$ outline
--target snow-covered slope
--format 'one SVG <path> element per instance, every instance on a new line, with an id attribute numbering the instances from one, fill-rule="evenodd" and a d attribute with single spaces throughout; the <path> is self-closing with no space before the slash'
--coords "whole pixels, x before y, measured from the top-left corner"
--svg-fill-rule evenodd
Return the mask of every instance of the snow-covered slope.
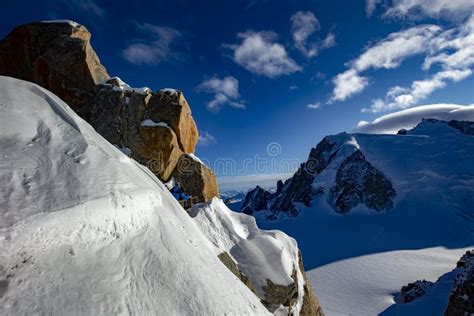
<path id="1" fill-rule="evenodd" d="M 269 309 L 279 315 L 299 314 L 303 307 L 304 295 L 309 295 L 304 274 L 296 241 L 280 231 L 262 231 L 257 226 L 254 217 L 230 211 L 221 199 L 214 198 L 210 203 L 193 206 L 191 215 L 208 238 L 221 252 L 227 252 L 237 264 L 239 270 L 251 280 L 258 295 Z M 315 315 L 319 310 L 314 309 L 310 315 Z M 306 300 L 312 300 L 308 296 Z"/>
<path id="2" fill-rule="evenodd" d="M 297 175 L 287 182 L 280 196 L 273 196 L 267 205 L 278 207 L 271 211 L 257 211 L 255 215 L 260 228 L 281 229 L 297 240 L 304 257 L 306 270 L 326 315 L 377 315 L 393 305 L 402 286 L 419 279 L 435 281 L 442 275 L 452 270 L 460 256 L 474 245 L 474 145 L 474 136 L 450 123 L 433 120 L 425 120 L 405 135 L 341 134 L 325 138 L 312 152 L 308 161 L 312 164 L 313 175 Z M 447 305 L 448 297 L 435 296 L 436 304 L 431 306 L 430 315 L 442 315 Z M 299 212 L 289 211 L 297 217 L 287 218 L 281 207 L 294 196 L 302 201 L 294 203 Z M 304 190 L 300 185 L 298 191 L 290 183 L 311 184 Z M 278 220 L 268 221 L 268 214 L 277 215 Z M 334 193 L 344 203 L 337 205 Z M 358 152 L 359 160 L 348 159 Z M 310 196 L 307 206 L 302 203 Z"/>
<path id="3" fill-rule="evenodd" d="M 263 314 L 268 313 L 257 297 L 220 262 L 213 246 L 159 180 L 148 170 L 127 157 L 100 136 L 57 97 L 34 84 L 6 77 L 0 78 L 0 315 L 42 314 L 55 315 L 134 314 L 186 315 Z"/>

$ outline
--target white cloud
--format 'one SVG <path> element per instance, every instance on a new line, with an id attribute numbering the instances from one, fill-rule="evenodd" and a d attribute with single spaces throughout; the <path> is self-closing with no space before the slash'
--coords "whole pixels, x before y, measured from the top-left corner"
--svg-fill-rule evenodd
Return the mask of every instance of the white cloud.
<path id="1" fill-rule="evenodd" d="M 442 30 L 440 27 L 435 25 L 420 25 L 402 31 L 389 34 L 386 38 L 378 42 L 369 48 L 353 62 L 352 67 L 360 72 L 370 69 L 378 69 L 382 68 L 389 69 L 397 68 L 408 57 L 425 52 L 428 48 L 431 39 Z"/>
<path id="2" fill-rule="evenodd" d="M 441 30 L 440 26 L 430 25 L 422 25 L 410 28 L 406 30 L 389 34 L 386 38 L 369 47 L 356 59 L 348 63 L 349 69 L 333 78 L 334 88 L 331 99 L 331 101 L 343 101 L 353 95 L 361 92 L 368 84 L 368 79 L 358 74 L 369 69 L 391 69 L 399 67 L 404 60 L 411 56 L 425 52 L 429 49 L 429 43 Z"/>
<path id="3" fill-rule="evenodd" d="M 205 147 L 217 143 L 216 138 L 207 131 L 200 131 L 199 134 L 198 141 L 197 145 L 200 146 Z"/>
<path id="4" fill-rule="evenodd" d="M 429 43 L 429 48 L 428 55 L 425 59 L 423 65 L 423 70 L 429 70 L 433 65 L 439 64 L 442 69 L 423 80 L 417 80 L 413 82 L 409 88 L 393 87 L 387 92 L 384 99 L 378 99 L 374 100 L 370 108 L 363 109 L 363 111 L 378 112 L 407 108 L 412 106 L 424 99 L 436 90 L 443 88 L 450 82 L 458 82 L 472 75 L 474 64 L 474 14 L 463 24 L 457 28 L 447 30 L 441 33 Z"/>
<path id="5" fill-rule="evenodd" d="M 136 64 L 140 64 L 155 65 L 167 60 L 169 58 L 174 57 L 169 47 L 175 39 L 181 35 L 179 31 L 173 28 L 154 25 L 144 23 L 146 24 L 138 24 L 137 27 L 140 31 L 147 33 L 148 36 L 152 38 L 151 43 L 145 43 L 142 41 L 139 43 L 135 43 L 130 45 L 122 51 L 122 56 L 131 63 Z"/>
<path id="6" fill-rule="evenodd" d="M 366 0 L 366 9 L 365 7 L 367 17 L 370 17 L 378 4 L 382 0 Z"/>
<path id="7" fill-rule="evenodd" d="M 356 94 L 361 92 L 369 83 L 367 78 L 359 76 L 356 70 L 352 69 L 349 69 L 333 78 L 332 82 L 335 86 L 332 94 L 331 101 L 344 101 L 349 97 Z"/>
<path id="8" fill-rule="evenodd" d="M 447 85 L 449 81 L 456 82 L 463 80 L 472 74 L 471 69 L 465 69 L 463 70 L 449 70 L 441 71 L 426 79 L 422 80 L 418 80 L 413 82 L 410 89 L 398 87 L 398 86 L 391 88 L 387 93 L 385 100 L 379 99 L 374 100 L 370 108 L 364 108 L 362 112 L 372 112 L 376 113 L 398 109 L 404 109 L 412 106 L 429 96 L 433 92 L 438 89 L 443 88 Z"/>
<path id="9" fill-rule="evenodd" d="M 474 65 L 474 14 L 457 29 L 451 29 L 442 33 L 435 39 L 431 42 L 431 54 L 424 60 L 423 69 L 428 70 L 433 65 L 437 64 L 446 69 L 464 69 Z"/>
<path id="10" fill-rule="evenodd" d="M 321 105 L 321 103 L 317 102 L 313 104 L 308 104 L 307 107 L 309 109 L 315 110 L 316 109 L 320 109 Z"/>
<path id="11" fill-rule="evenodd" d="M 289 90 L 292 91 L 299 89 L 297 88 L 299 87 L 295 85 L 291 85 L 290 87 L 289 85 Z"/>
<path id="12" fill-rule="evenodd" d="M 395 134 L 401 129 L 410 129 L 417 125 L 423 118 L 433 118 L 446 121 L 453 120 L 465 120 L 474 121 L 474 105 L 438 104 L 432 104 L 415 107 L 386 115 L 380 117 L 371 122 L 361 121 L 354 130 L 356 132 L 376 134 Z"/>
<path id="13" fill-rule="evenodd" d="M 453 20 L 458 20 L 469 16 L 474 10 L 474 1 L 470 0 L 393 0 L 384 14 L 384 17 L 417 19 L 422 17 L 441 18 L 445 18 Z"/>
<path id="14" fill-rule="evenodd" d="M 299 11 L 292 15 L 290 19 L 292 23 L 291 30 L 295 47 L 308 58 L 315 57 L 321 49 L 329 48 L 335 45 L 335 35 L 330 32 L 324 40 L 316 39 L 312 42 L 308 42 L 309 38 L 316 32 L 320 30 L 320 25 L 318 20 L 312 12 L 308 11 L 307 12 Z"/>
<path id="15" fill-rule="evenodd" d="M 207 108 L 212 111 L 218 111 L 223 105 L 227 105 L 231 107 L 236 108 L 245 109 L 245 105 L 240 101 L 239 86 L 238 80 L 231 76 L 226 77 L 222 79 L 216 76 L 213 77 L 202 82 L 196 89 L 200 92 L 204 92 L 214 94 L 214 99 L 207 103 Z"/>
<path id="16" fill-rule="evenodd" d="M 103 17 L 106 13 L 104 9 L 98 5 L 96 1 L 92 0 L 71 0 L 67 2 L 71 7 L 72 8 L 77 9 L 81 11 L 95 15 L 99 17 Z"/>
<path id="17" fill-rule="evenodd" d="M 284 46 L 276 42 L 277 38 L 276 34 L 272 32 L 258 32 L 250 31 L 237 34 L 237 37 L 242 40 L 240 44 L 230 45 L 222 45 L 233 51 L 233 61 L 253 73 L 266 76 L 272 78 L 301 71 L 301 67 L 297 65 L 295 61 L 289 57 Z"/>

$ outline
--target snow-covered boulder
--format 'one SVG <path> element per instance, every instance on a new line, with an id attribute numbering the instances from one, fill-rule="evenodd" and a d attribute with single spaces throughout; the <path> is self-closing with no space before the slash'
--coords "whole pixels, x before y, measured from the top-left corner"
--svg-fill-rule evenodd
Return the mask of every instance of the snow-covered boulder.
<path id="1" fill-rule="evenodd" d="M 7 77 L 0 77 L 0 304 L 1 315 L 25 315 L 29 314 L 64 315 L 132 314 L 145 315 L 264 315 L 269 312 L 256 296 L 222 264 L 216 255 L 217 250 L 159 180 L 146 168 L 126 156 L 100 136 L 58 97 L 34 84 Z M 287 282 L 286 273 L 282 278 Z"/>
<path id="2" fill-rule="evenodd" d="M 259 297 L 268 309 L 278 315 L 322 315 L 322 311 L 306 278 L 302 261 L 296 241 L 280 231 L 265 231 L 258 228 L 254 217 L 229 210 L 222 200 L 215 198 L 208 203 L 195 205 L 190 211 L 192 217 L 210 241 L 223 253 L 229 254 L 236 264 L 240 273 L 249 278 Z"/>

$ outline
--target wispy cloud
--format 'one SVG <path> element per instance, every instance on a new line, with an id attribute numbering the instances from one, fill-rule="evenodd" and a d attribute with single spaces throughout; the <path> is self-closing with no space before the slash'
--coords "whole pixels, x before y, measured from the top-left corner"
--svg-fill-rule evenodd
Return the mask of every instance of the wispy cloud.
<path id="1" fill-rule="evenodd" d="M 214 98 L 207 103 L 208 110 L 214 111 L 218 111 L 222 106 L 226 105 L 234 108 L 245 109 L 245 105 L 243 103 L 240 99 L 239 88 L 239 83 L 237 79 L 231 76 L 228 76 L 222 79 L 216 76 L 212 77 L 212 78 L 205 80 L 195 88 L 199 92 L 204 92 L 214 94 Z"/>
<path id="2" fill-rule="evenodd" d="M 233 61 L 253 73 L 266 76 L 272 78 L 301 71 L 301 67 L 292 59 L 289 56 L 284 46 L 276 42 L 278 37 L 276 33 L 267 31 L 262 32 L 249 31 L 237 34 L 237 38 L 241 40 L 239 44 L 224 44 L 223 47 L 231 50 Z"/>
<path id="3" fill-rule="evenodd" d="M 446 30 L 430 41 L 428 54 L 425 58 L 422 69 L 428 70 L 434 65 L 439 65 L 442 69 L 429 76 L 422 80 L 414 80 L 409 88 L 396 86 L 388 90 L 384 99 L 375 99 L 369 109 L 364 107 L 363 111 L 378 112 L 407 108 L 417 104 L 420 101 L 426 98 L 436 90 L 443 88 L 451 82 L 458 82 L 465 79 L 473 74 L 474 60 L 474 15 L 458 28 Z"/>
<path id="4" fill-rule="evenodd" d="M 205 147 L 214 144 L 218 143 L 217 142 L 216 138 L 207 131 L 200 131 L 199 134 L 198 141 L 197 145 L 200 146 Z"/>
<path id="5" fill-rule="evenodd" d="M 147 41 L 139 40 L 125 48 L 122 52 L 122 56 L 131 63 L 137 64 L 155 65 L 174 57 L 170 47 L 172 43 L 176 38 L 181 36 L 180 32 L 173 28 L 144 23 L 145 24 L 137 24 L 136 26 L 138 30 L 146 34 L 149 39 Z"/>
<path id="6" fill-rule="evenodd" d="M 309 41 L 310 37 L 320 30 L 320 23 L 313 13 L 309 11 L 303 12 L 304 11 L 299 11 L 292 15 L 290 19 L 292 23 L 291 30 L 295 47 L 304 55 L 309 58 L 314 57 L 318 54 L 320 50 L 331 47 L 335 45 L 335 34 L 330 33 L 322 40 L 316 37 L 313 41 Z"/>
<path id="7" fill-rule="evenodd" d="M 293 91 L 298 89 L 298 86 L 294 85 L 290 85 L 292 86 L 289 86 L 289 91 Z"/>
<path id="8" fill-rule="evenodd" d="M 450 82 L 457 82 L 466 78 L 472 74 L 471 69 L 466 69 L 462 70 L 447 70 L 438 72 L 426 79 L 414 81 L 413 82 L 410 88 L 404 88 L 397 86 L 391 88 L 387 93 L 385 100 L 379 99 L 374 100 L 370 108 L 364 108 L 362 112 L 373 112 L 375 113 L 397 109 L 404 109 L 412 106 L 416 104 L 427 97 L 433 92 L 438 89 L 443 88 Z"/>
<path id="9" fill-rule="evenodd" d="M 386 38 L 370 46 L 358 57 L 347 64 L 350 68 L 344 72 L 339 74 L 333 78 L 334 88 L 330 101 L 343 101 L 355 94 L 360 93 L 369 83 L 369 79 L 359 74 L 369 69 L 393 69 L 399 67 L 404 60 L 411 56 L 428 51 L 430 41 L 441 31 L 441 27 L 434 25 L 422 25 L 410 28 L 406 30 L 389 34 Z"/>
<path id="10" fill-rule="evenodd" d="M 423 17 L 440 18 L 445 18 L 451 20 L 459 20 L 467 17 L 474 12 L 474 1 L 470 0 L 393 0 L 387 8 L 383 16 L 391 18 L 401 18 L 418 19 Z M 367 2 L 372 2 L 375 0 L 366 0 Z"/>
<path id="11" fill-rule="evenodd" d="M 376 6 L 382 1 L 380 0 L 366 0 L 366 5 L 365 9 L 367 17 L 370 17 L 376 8 Z"/>
<path id="12" fill-rule="evenodd" d="M 306 107 L 309 109 L 313 110 L 320 109 L 321 107 L 321 103 L 318 102 L 313 104 L 308 104 Z"/>
<path id="13" fill-rule="evenodd" d="M 92 0 L 70 0 L 66 3 L 69 4 L 73 9 L 82 11 L 82 12 L 86 13 L 100 17 L 104 17 L 106 13 L 106 12 L 96 1 Z"/>

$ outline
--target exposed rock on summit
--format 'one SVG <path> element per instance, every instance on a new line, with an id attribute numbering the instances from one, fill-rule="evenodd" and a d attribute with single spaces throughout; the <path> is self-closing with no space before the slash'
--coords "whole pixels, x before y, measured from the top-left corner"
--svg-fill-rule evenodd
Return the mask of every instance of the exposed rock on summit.
<path id="1" fill-rule="evenodd" d="M 328 203 L 340 213 L 346 213 L 359 204 L 363 203 L 370 209 L 378 211 L 385 211 L 393 208 L 393 200 L 395 196 L 395 192 L 390 181 L 385 178 L 383 174 L 367 161 L 361 151 L 357 150 L 352 155 L 345 159 L 337 171 L 336 180 L 333 187 L 331 188 Z"/>
<path id="2" fill-rule="evenodd" d="M 163 181 L 167 181 L 173 176 L 180 181 L 183 188 L 188 194 L 207 201 L 218 194 L 217 180 L 213 172 L 204 164 L 191 161 L 185 169 L 178 169 L 177 165 L 189 160 L 185 154 L 193 154 L 198 138 L 198 131 L 189 106 L 182 92 L 174 89 L 164 89 L 154 93 L 148 88 L 132 88 L 117 77 L 111 79 L 90 44 L 91 35 L 85 27 L 72 21 L 53 21 L 32 23 L 17 27 L 0 42 L 0 74 L 37 83 L 60 97 L 95 128 L 98 133 L 133 158 L 148 167 Z"/>
<path id="3" fill-rule="evenodd" d="M 41 22 L 28 24 L 17 27 L 0 42 L 0 74 L 37 83 L 59 96 L 82 116 L 87 118 L 87 109 L 83 107 L 90 107 L 93 97 L 92 90 L 95 85 L 109 78 L 107 72 L 90 44 L 91 35 L 85 27 L 73 22 L 65 21 L 61 23 L 45 23 Z"/>
<path id="4" fill-rule="evenodd" d="M 421 297 L 426 294 L 427 291 L 432 287 L 434 283 L 429 281 L 423 280 L 419 280 L 414 282 L 406 285 L 401 288 L 400 302 L 403 303 L 408 303 L 417 299 Z"/>
<path id="5" fill-rule="evenodd" d="M 275 193 L 271 193 L 258 187 L 248 193 L 240 210 L 248 214 L 267 209 L 266 218 L 272 220 L 277 219 L 279 212 L 292 217 L 297 216 L 299 211 L 296 203 L 301 203 L 306 206 L 310 206 L 313 199 L 325 195 L 328 203 L 336 212 L 347 213 L 353 208 L 362 203 L 368 208 L 378 211 L 385 211 L 393 208 L 393 200 L 396 194 L 391 183 L 384 175 L 369 162 L 358 148 L 354 138 L 349 134 L 343 133 L 333 136 L 325 137 L 316 147 L 312 148 L 307 161 L 300 166 L 296 173 L 281 186 Z M 317 179 L 322 173 L 335 174 L 332 179 L 321 180 L 324 185 L 319 185 Z"/>

